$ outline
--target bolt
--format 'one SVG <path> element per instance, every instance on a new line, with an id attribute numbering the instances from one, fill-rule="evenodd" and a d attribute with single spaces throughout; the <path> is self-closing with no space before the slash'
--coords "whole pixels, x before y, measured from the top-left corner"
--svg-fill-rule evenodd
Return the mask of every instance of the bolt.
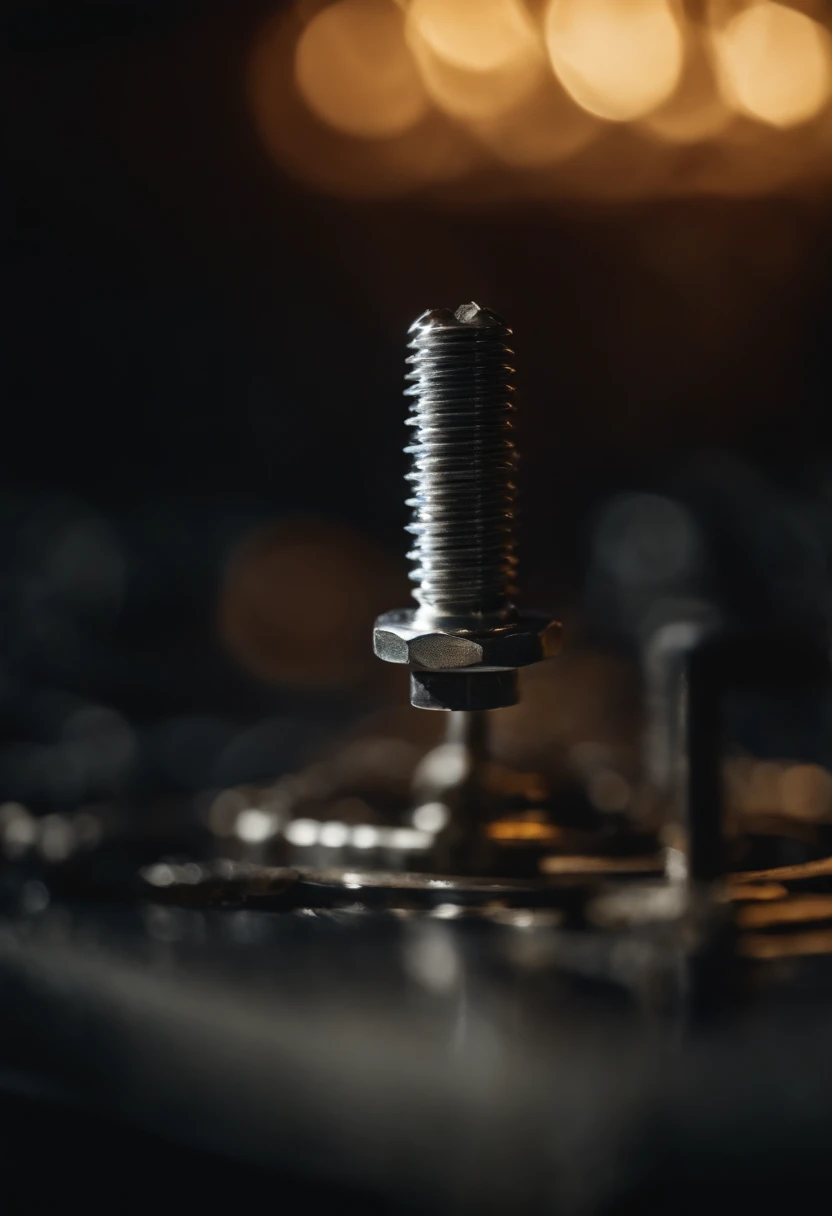
<path id="1" fill-rule="evenodd" d="M 514 537 L 516 450 L 512 439 L 511 332 L 497 315 L 471 302 L 453 313 L 444 309 L 427 311 L 412 325 L 406 395 L 412 399 L 413 443 L 406 448 L 413 464 L 406 478 L 412 486 L 410 532 L 415 540 L 409 556 L 417 608 L 385 614 L 377 620 L 374 638 L 375 652 L 384 660 L 410 665 L 412 705 L 422 708 L 477 711 L 516 703 L 516 668 L 556 653 L 561 627 L 547 616 L 518 612 L 513 602 L 516 565 Z"/>
<path id="2" fill-rule="evenodd" d="M 414 514 L 408 529 L 414 536 L 412 580 L 417 584 L 414 596 L 421 608 L 419 616 L 432 626 L 439 620 L 476 617 L 504 621 L 514 613 L 511 601 L 516 563 L 513 532 L 516 452 L 511 436 L 512 399 L 509 330 L 494 314 L 473 304 L 461 307 L 454 316 L 444 309 L 427 312 L 413 325 L 407 395 L 413 398 L 413 411 L 407 423 L 414 428 L 414 443 L 406 449 L 414 465 L 406 479 L 413 484 L 414 496 L 407 501 Z"/>

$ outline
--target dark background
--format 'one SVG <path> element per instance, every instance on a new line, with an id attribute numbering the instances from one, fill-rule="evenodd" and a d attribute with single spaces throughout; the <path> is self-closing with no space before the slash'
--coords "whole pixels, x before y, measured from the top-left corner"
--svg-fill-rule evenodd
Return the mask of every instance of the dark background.
<path id="1" fill-rule="evenodd" d="M 561 663 L 527 677 L 523 706 L 502 716 L 493 741 L 499 756 L 530 767 L 588 745 L 628 746 L 630 774 L 639 743 L 637 647 L 657 607 L 670 597 L 708 596 L 741 623 L 826 624 L 832 541 L 832 465 L 829 460 L 830 186 L 815 170 L 755 191 L 690 186 L 704 150 L 673 152 L 661 189 L 637 188 L 641 152 L 625 133 L 597 153 L 592 188 L 515 190 L 483 173 L 455 192 L 360 201 L 318 191 L 272 160 L 259 139 L 246 96 L 246 71 L 257 34 L 280 6 L 262 0 L 8 0 L 0 5 L 0 249 L 0 395 L 0 802 L 19 800 L 38 813 L 120 798 L 142 810 L 147 799 L 278 777 L 357 728 L 414 734 L 438 716 L 401 712 L 406 686 L 369 653 L 373 615 L 406 602 L 402 375 L 406 326 L 424 309 L 475 299 L 503 314 L 516 333 L 522 463 L 522 585 L 527 605 L 548 605 L 565 617 L 567 649 Z M 11 1075 L 0 1108 L 0 1160 L 6 1197 L 92 1196 L 108 1165 L 121 1182 L 149 1181 L 155 1203 L 166 1177 L 193 1196 L 234 1194 L 260 1180 L 251 1170 L 180 1150 L 61 1105 L 61 1094 L 15 1089 Z M 353 1210 L 352 1197 L 316 1190 L 315 1197 Z M 286 1178 L 272 1184 L 282 1198 L 302 1198 Z"/>
<path id="2" fill-rule="evenodd" d="M 367 631 L 375 613 L 405 601 L 402 372 L 406 326 L 425 308 L 476 299 L 502 313 L 516 332 L 522 462 L 522 584 L 527 604 L 546 603 L 564 615 L 573 652 L 632 653 L 646 601 L 658 594 L 713 594 L 741 619 L 825 620 L 832 484 L 828 459 L 828 187 L 811 173 L 776 189 L 740 192 L 685 188 L 696 148 L 677 156 L 678 189 L 613 191 L 634 165 L 610 157 L 610 188 L 522 197 L 475 178 L 453 195 L 355 201 L 318 192 L 272 161 L 258 138 L 246 97 L 246 68 L 258 32 L 280 6 L 253 0 L 224 3 L 31 2 L 2 4 L 2 384 L 4 429 L 0 449 L 0 793 L 40 808 L 129 790 L 194 789 L 274 775 L 354 719 L 401 699 L 404 687 L 370 656 Z M 574 739 L 605 733 L 604 672 L 581 695 L 591 704 Z"/>

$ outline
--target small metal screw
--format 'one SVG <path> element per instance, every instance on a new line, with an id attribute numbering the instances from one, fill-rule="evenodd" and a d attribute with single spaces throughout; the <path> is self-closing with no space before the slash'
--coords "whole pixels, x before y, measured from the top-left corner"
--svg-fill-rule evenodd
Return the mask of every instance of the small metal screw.
<path id="1" fill-rule="evenodd" d="M 412 459 L 409 532 L 415 537 L 410 557 L 417 608 L 385 614 L 376 621 L 375 651 L 384 660 L 409 664 L 411 671 L 411 701 L 416 707 L 455 710 L 486 710 L 516 703 L 516 668 L 555 653 L 561 628 L 546 615 L 518 612 L 514 605 L 516 559 L 514 541 L 516 451 L 511 435 L 512 397 L 509 330 L 498 316 L 472 302 L 453 313 L 444 309 L 425 312 L 411 328 L 407 397 L 412 399 L 413 442 L 405 449 Z"/>

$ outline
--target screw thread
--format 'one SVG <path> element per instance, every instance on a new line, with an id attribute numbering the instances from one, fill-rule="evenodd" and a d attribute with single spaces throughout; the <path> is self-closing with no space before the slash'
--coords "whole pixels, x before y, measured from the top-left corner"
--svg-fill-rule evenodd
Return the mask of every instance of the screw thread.
<path id="1" fill-rule="evenodd" d="M 513 611 L 515 559 L 513 530 L 516 490 L 513 479 L 517 462 L 511 423 L 512 404 L 510 331 L 496 315 L 472 303 L 457 310 L 431 310 L 419 318 L 411 328 L 407 397 L 412 398 L 412 411 L 407 421 L 414 429 L 414 442 L 404 450 L 413 458 L 408 478 L 413 494 L 406 502 L 413 512 L 407 529 L 416 539 L 409 556 L 415 597 L 425 618 L 507 618 Z"/>

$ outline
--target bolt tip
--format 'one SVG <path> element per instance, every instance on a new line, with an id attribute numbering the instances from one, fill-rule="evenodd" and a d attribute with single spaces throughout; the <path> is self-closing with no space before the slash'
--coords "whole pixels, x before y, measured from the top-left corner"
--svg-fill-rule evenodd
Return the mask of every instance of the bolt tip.
<path id="1" fill-rule="evenodd" d="M 442 328 L 458 328 L 459 323 L 450 309 L 428 309 L 416 319 L 410 327 L 410 333 L 427 329 Z"/>
<path id="2" fill-rule="evenodd" d="M 459 307 L 454 315 L 458 322 L 466 325 L 478 327 L 487 327 L 496 326 L 505 327 L 504 322 L 497 314 L 490 310 L 482 307 L 473 301 Z"/>
<path id="3" fill-rule="evenodd" d="M 411 333 L 432 329 L 449 328 L 459 329 L 460 325 L 478 328 L 500 327 L 505 329 L 505 323 L 496 313 L 473 302 L 461 305 L 454 313 L 448 309 L 428 309 L 415 320 L 409 329 Z"/>

